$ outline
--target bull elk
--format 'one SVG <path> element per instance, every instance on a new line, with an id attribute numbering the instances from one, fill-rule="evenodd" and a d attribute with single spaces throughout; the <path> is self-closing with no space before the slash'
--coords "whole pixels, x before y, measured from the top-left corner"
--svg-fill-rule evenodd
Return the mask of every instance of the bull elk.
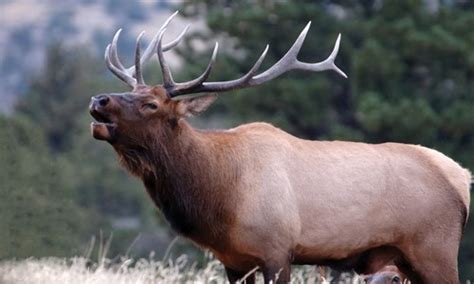
<path id="1" fill-rule="evenodd" d="M 372 264 L 394 263 L 414 283 L 458 283 L 457 257 L 460 240 L 468 216 L 470 173 L 451 159 L 435 150 L 415 145 L 393 143 L 373 144 L 337 141 L 311 141 L 299 139 L 267 123 L 251 123 L 223 131 L 203 131 L 192 128 L 185 118 L 203 112 L 216 98 L 216 94 L 196 95 L 191 94 L 221 92 L 260 85 L 292 69 L 300 69 L 315 72 L 333 70 L 346 77 L 334 63 L 340 44 L 340 35 L 329 58 L 317 63 L 305 63 L 296 59 L 310 26 L 309 22 L 289 50 L 279 61 L 262 73 L 257 72 L 268 50 L 268 45 L 251 69 L 239 79 L 217 82 L 206 82 L 219 51 L 217 42 L 206 70 L 196 79 L 182 83 L 175 82 L 163 54 L 178 44 L 186 30 L 170 43 L 162 44 L 163 35 L 175 12 L 164 24 L 142 54 L 140 47 L 141 34 L 137 38 L 134 65 L 127 69 L 120 61 L 117 51 L 118 31 L 106 49 L 105 58 L 109 70 L 132 88 L 131 92 L 102 94 L 92 97 L 89 111 L 96 121 L 90 125 L 93 138 L 109 142 L 117 153 L 121 164 L 132 174 L 140 178 L 154 203 L 163 213 L 173 229 L 201 247 L 209 249 L 224 264 L 229 281 L 235 282 L 258 266 L 266 281 L 289 282 L 291 264 L 319 264 L 370 275 L 380 269 Z M 142 67 L 156 52 L 163 77 L 163 84 L 148 87 L 143 80 Z M 255 274 L 251 274 L 247 281 L 253 283 Z"/>

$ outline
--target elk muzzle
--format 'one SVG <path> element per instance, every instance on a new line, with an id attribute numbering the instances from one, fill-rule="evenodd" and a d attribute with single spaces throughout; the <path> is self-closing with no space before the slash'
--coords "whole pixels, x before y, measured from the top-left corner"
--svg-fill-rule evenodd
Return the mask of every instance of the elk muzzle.
<path id="1" fill-rule="evenodd" d="M 110 118 L 110 115 L 107 109 L 110 104 L 110 97 L 107 95 L 98 95 L 91 98 L 91 101 L 89 107 L 90 114 L 93 116 L 96 121 L 91 123 L 91 132 L 92 136 L 96 139 L 101 140 L 111 141 L 112 139 L 113 133 L 116 126 Z"/>

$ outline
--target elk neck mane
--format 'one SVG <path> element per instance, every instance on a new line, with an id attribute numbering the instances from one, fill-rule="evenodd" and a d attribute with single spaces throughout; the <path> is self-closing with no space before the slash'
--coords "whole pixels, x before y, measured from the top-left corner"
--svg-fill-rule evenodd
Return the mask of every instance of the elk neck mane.
<path id="1" fill-rule="evenodd" d="M 120 162 L 128 171 L 142 179 L 148 193 L 155 203 L 161 210 L 172 227 L 177 231 L 190 238 L 196 238 L 204 244 L 224 235 L 225 230 L 232 224 L 231 203 L 236 194 L 228 191 L 237 182 L 240 170 L 237 163 L 233 161 L 236 155 L 225 151 L 232 151 L 232 147 L 225 147 L 234 139 L 229 139 L 232 134 L 224 131 L 203 131 L 195 129 L 188 124 L 184 119 L 179 119 L 174 130 L 168 129 L 156 129 L 154 133 L 144 137 L 139 145 L 134 147 L 113 145 L 118 154 Z M 209 232 L 204 237 L 202 232 L 206 230 Z M 227 224 L 222 224 L 223 216 Z"/>

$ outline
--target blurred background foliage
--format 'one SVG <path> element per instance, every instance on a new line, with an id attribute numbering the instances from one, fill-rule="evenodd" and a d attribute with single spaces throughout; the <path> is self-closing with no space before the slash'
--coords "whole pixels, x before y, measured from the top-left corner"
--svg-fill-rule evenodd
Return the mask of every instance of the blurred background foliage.
<path id="1" fill-rule="evenodd" d="M 184 80 L 193 78 L 205 68 L 214 42 L 218 38 L 222 47 L 210 80 L 229 80 L 247 72 L 268 43 L 270 47 L 262 71 L 283 56 L 308 21 L 313 21 L 300 55 L 299 60 L 313 62 L 322 60 L 330 51 L 338 33 L 342 33 L 342 43 L 337 63 L 350 77 L 346 80 L 334 73 L 309 73 L 294 71 L 260 87 L 223 94 L 215 105 L 203 116 L 192 123 L 205 127 L 229 127 L 256 120 L 267 121 L 297 136 L 309 139 L 351 140 L 375 143 L 390 141 L 419 144 L 440 150 L 474 172 L 474 6 L 471 1 L 437 1 L 436 10 L 422 0 L 256 1 L 183 1 L 178 7 L 190 22 L 205 19 L 208 29 L 195 31 L 177 51 L 184 64 L 175 72 L 178 79 Z M 106 144 L 92 139 L 88 125 L 91 120 L 87 108 L 90 97 L 101 92 L 124 91 L 124 87 L 106 72 L 101 58 L 85 48 L 71 48 L 55 41 L 48 49 L 44 68 L 27 79 L 28 85 L 11 114 L 0 116 L 0 258 L 54 255 L 72 255 L 82 252 L 89 238 L 101 229 L 115 234 L 111 254 L 123 253 L 137 235 L 142 235 L 134 251 L 137 255 L 149 253 L 150 247 L 162 252 L 173 235 L 160 215 L 153 207 L 141 185 L 119 169 L 112 148 Z M 463 279 L 474 279 L 474 220 L 467 225 L 460 253 L 460 270 Z M 150 65 L 148 75 L 157 83 L 158 67 Z M 142 19 L 143 15 L 138 11 L 128 16 L 127 20 Z M 183 245 L 179 250 L 187 250 L 189 246 Z"/>

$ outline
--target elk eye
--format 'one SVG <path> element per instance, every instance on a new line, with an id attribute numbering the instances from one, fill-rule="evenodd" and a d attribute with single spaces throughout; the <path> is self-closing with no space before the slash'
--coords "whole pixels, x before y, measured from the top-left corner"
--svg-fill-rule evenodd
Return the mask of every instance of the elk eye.
<path id="1" fill-rule="evenodd" d="M 391 280 L 393 284 L 394 283 L 400 283 L 401 280 L 399 276 L 393 276 Z"/>
<path id="2" fill-rule="evenodd" d="M 158 109 L 158 106 L 156 104 L 152 103 L 147 103 L 143 105 L 143 107 L 148 108 L 154 110 Z"/>

